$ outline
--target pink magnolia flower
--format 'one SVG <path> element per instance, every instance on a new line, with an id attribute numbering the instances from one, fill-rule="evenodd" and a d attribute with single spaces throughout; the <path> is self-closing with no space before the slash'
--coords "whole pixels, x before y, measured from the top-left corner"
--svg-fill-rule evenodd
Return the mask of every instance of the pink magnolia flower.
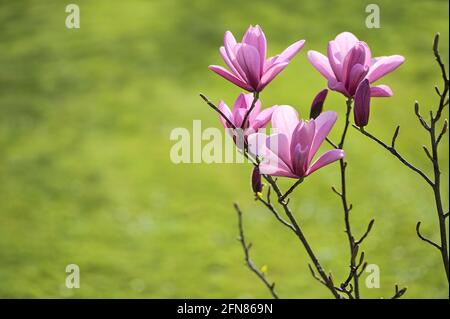
<path id="1" fill-rule="evenodd" d="M 218 105 L 218 109 L 225 115 L 236 128 L 241 128 L 245 115 L 250 108 L 253 101 L 253 94 L 250 93 L 248 94 L 241 93 L 236 100 L 234 104 L 233 111 L 231 111 L 224 101 L 220 101 Z M 247 130 L 253 133 L 257 132 L 261 128 L 265 127 L 270 120 L 275 107 L 271 107 L 261 111 L 261 104 L 260 100 L 257 100 L 253 109 L 249 115 L 243 129 Z M 222 124 L 225 128 L 232 128 L 226 120 L 220 115 L 220 120 Z"/>
<path id="2" fill-rule="evenodd" d="M 297 112 L 290 106 L 278 106 L 272 114 L 272 127 L 278 132 L 269 136 L 262 133 L 257 133 L 253 134 L 248 137 L 249 148 L 251 152 L 262 158 L 259 167 L 261 174 L 266 174 L 274 176 L 281 176 L 295 178 L 301 178 L 309 175 L 320 168 L 338 160 L 344 157 L 345 153 L 340 149 L 334 149 L 326 152 L 319 157 L 316 161 L 312 161 L 319 148 L 334 125 L 337 119 L 337 113 L 329 111 L 321 114 L 316 118 L 306 122 L 299 119 Z"/>
<path id="3" fill-rule="evenodd" d="M 353 97 L 360 83 L 366 78 L 371 84 L 385 75 L 393 71 L 405 61 L 404 57 L 399 55 L 385 56 L 373 58 L 369 46 L 364 42 L 358 40 L 352 33 L 344 32 L 336 36 L 335 40 L 330 41 L 328 45 L 327 57 L 316 51 L 308 51 L 308 59 L 313 65 L 328 81 L 328 85 L 330 89 L 340 92 L 348 97 Z M 371 86 L 370 92 L 372 97 L 388 97 L 393 95 L 392 91 L 389 86 L 384 85 Z"/>
<path id="4" fill-rule="evenodd" d="M 267 59 L 267 42 L 264 34 L 259 25 L 254 26 L 250 26 L 244 35 L 241 42 L 238 44 L 230 30 L 226 32 L 224 38 L 224 45 L 220 49 L 220 53 L 229 70 L 217 65 L 210 65 L 208 68 L 236 85 L 248 91 L 253 92 L 255 91 L 260 92 L 269 83 L 288 65 L 290 61 L 304 45 L 304 39 L 296 42 L 290 46 L 280 54 Z"/>

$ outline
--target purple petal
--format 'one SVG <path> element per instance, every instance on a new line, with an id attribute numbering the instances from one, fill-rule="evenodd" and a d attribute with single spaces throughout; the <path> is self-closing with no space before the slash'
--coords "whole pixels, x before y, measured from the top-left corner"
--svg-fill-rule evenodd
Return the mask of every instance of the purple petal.
<path id="1" fill-rule="evenodd" d="M 236 125 L 234 122 L 233 116 L 229 108 L 225 103 L 224 101 L 220 101 L 218 105 L 218 109 L 234 124 Z M 227 122 L 223 117 L 219 115 L 219 118 L 222 124 L 225 128 L 230 128 L 229 124 Z"/>
<path id="2" fill-rule="evenodd" d="M 386 85 L 377 85 L 379 86 L 375 86 L 371 87 L 371 93 L 370 91 L 371 97 L 389 97 L 393 96 L 393 93 L 390 87 Z"/>
<path id="3" fill-rule="evenodd" d="M 263 73 L 265 73 L 276 61 L 278 57 L 278 55 L 271 57 L 267 59 L 264 63 L 263 69 Z"/>
<path id="4" fill-rule="evenodd" d="M 290 137 L 289 137 L 284 134 L 280 133 L 276 133 L 269 136 L 266 141 L 266 146 L 280 159 L 287 165 L 285 166 L 291 167 L 290 165 L 291 161 L 290 144 Z"/>
<path id="5" fill-rule="evenodd" d="M 272 106 L 272 107 L 265 109 L 258 114 L 256 116 L 252 124 L 251 125 L 255 131 L 259 130 L 261 128 L 265 127 L 270 120 L 274 111 L 278 106 Z"/>
<path id="6" fill-rule="evenodd" d="M 254 47 L 247 44 L 237 44 L 235 48 L 236 56 L 238 62 L 240 66 L 244 72 L 249 82 L 253 89 L 257 89 L 260 81 L 261 75 L 261 68 L 260 57 L 257 49 Z"/>
<path id="7" fill-rule="evenodd" d="M 358 87 L 355 94 L 354 111 L 354 120 L 356 125 L 360 127 L 365 127 L 368 123 L 370 111 L 370 97 L 371 93 L 369 81 L 367 80 L 362 81 Z"/>
<path id="8" fill-rule="evenodd" d="M 351 96 L 350 95 L 347 90 L 344 84 L 345 83 L 339 82 L 335 79 L 333 78 L 328 80 L 328 86 L 331 90 L 340 92 L 346 96 L 347 97 Z"/>
<path id="9" fill-rule="evenodd" d="M 225 63 L 235 75 L 238 78 L 244 82 L 243 78 L 240 76 L 239 72 L 234 65 L 230 59 L 226 51 L 225 47 L 221 46 L 219 50 L 223 60 L 224 60 Z"/>
<path id="10" fill-rule="evenodd" d="M 329 164 L 341 159 L 345 156 L 345 152 L 343 150 L 339 149 L 335 149 L 327 152 L 320 156 L 318 160 L 309 168 L 306 175 L 310 175 L 311 174 L 315 171 Z"/>
<path id="11" fill-rule="evenodd" d="M 320 53 L 316 51 L 309 51 L 307 55 L 307 57 L 310 62 L 326 79 L 335 78 L 335 76 L 327 57 Z"/>
<path id="12" fill-rule="evenodd" d="M 224 37 L 224 44 L 225 52 L 228 57 L 228 59 L 232 64 L 237 72 L 237 75 L 241 78 L 243 82 L 247 82 L 248 80 L 244 72 L 238 62 L 235 53 L 235 48 L 237 44 L 237 43 L 233 35 L 230 31 L 226 31 Z"/>
<path id="13" fill-rule="evenodd" d="M 288 62 L 303 48 L 305 41 L 306 40 L 301 40 L 294 43 L 287 48 L 278 56 L 277 61 L 278 62 Z"/>
<path id="14" fill-rule="evenodd" d="M 353 48 L 349 51 L 345 58 L 343 62 L 342 71 L 342 81 L 347 84 L 350 80 L 351 82 L 350 74 L 354 66 L 359 64 L 360 65 L 364 67 L 364 65 L 366 57 L 366 51 L 364 45 L 359 42 L 357 42 Z"/>
<path id="15" fill-rule="evenodd" d="M 292 136 L 293 132 L 299 123 L 299 119 L 297 111 L 293 107 L 286 105 L 282 105 L 277 107 L 274 111 L 272 115 L 272 127 L 276 133 L 280 133 L 286 135 L 290 139 Z"/>
<path id="16" fill-rule="evenodd" d="M 343 32 L 339 34 L 338 34 L 335 39 L 334 41 L 336 45 L 336 47 L 342 55 L 343 59 L 347 54 L 355 45 L 359 40 L 356 36 L 349 32 Z"/>
<path id="17" fill-rule="evenodd" d="M 339 51 L 339 49 L 335 43 L 335 41 L 330 41 L 328 45 L 327 52 L 329 63 L 337 81 L 342 81 L 343 76 L 342 72 L 342 64 L 345 57 L 343 53 Z M 331 79 L 330 77 L 329 80 Z"/>
<path id="18" fill-rule="evenodd" d="M 303 123 L 301 122 L 298 124 L 293 133 L 292 140 L 290 146 L 291 159 L 293 171 L 299 176 L 303 176 L 306 172 L 309 161 L 309 155 L 314 137 L 316 129 L 316 125 L 314 119 L 309 122 Z"/>
<path id="19" fill-rule="evenodd" d="M 354 95 L 359 84 L 366 76 L 369 70 L 369 67 L 361 64 L 357 64 L 353 66 L 347 79 L 346 88 L 350 96 Z"/>
<path id="20" fill-rule="evenodd" d="M 263 174 L 272 176 L 283 177 L 295 178 L 299 178 L 300 176 L 295 175 L 289 168 L 286 168 L 282 166 L 278 166 L 270 165 L 265 163 L 261 163 L 259 167 L 260 167 L 260 172 Z"/>
<path id="21" fill-rule="evenodd" d="M 396 55 L 388 56 L 376 58 L 374 59 L 367 76 L 367 78 L 371 84 L 383 76 L 393 71 L 401 65 L 405 60 L 404 56 Z"/>
<path id="22" fill-rule="evenodd" d="M 262 161 L 260 165 L 260 173 L 275 176 L 295 177 L 288 166 L 273 152 L 267 147 L 267 141 L 269 138 L 265 134 L 259 133 L 254 133 L 256 134 L 251 134 L 248 138 L 249 151 L 253 154 L 257 154 L 261 159 Z"/>
<path id="23" fill-rule="evenodd" d="M 260 57 L 261 69 L 264 67 L 264 63 L 266 58 L 267 44 L 266 38 L 264 33 L 258 24 L 255 27 L 251 26 L 248 29 L 243 38 L 242 42 L 250 45 L 256 48 L 257 48 Z"/>
<path id="24" fill-rule="evenodd" d="M 252 91 L 253 90 L 251 86 L 247 84 L 242 81 L 229 71 L 224 68 L 220 66 L 214 65 L 210 65 L 208 68 L 219 75 L 236 85 L 248 91 Z"/>
<path id="25" fill-rule="evenodd" d="M 284 70 L 284 69 L 288 64 L 288 62 L 281 62 L 283 63 L 278 63 L 274 64 L 262 75 L 261 79 L 260 84 L 258 87 L 258 91 L 260 91 L 264 89 L 266 85 L 270 83 L 280 72 Z"/>
<path id="26" fill-rule="evenodd" d="M 310 163 L 317 152 L 323 142 L 328 135 L 331 130 L 336 122 L 337 118 L 337 113 L 332 111 L 328 111 L 323 113 L 318 117 L 315 120 L 316 125 L 316 129 L 314 138 L 309 155 L 309 161 Z"/>

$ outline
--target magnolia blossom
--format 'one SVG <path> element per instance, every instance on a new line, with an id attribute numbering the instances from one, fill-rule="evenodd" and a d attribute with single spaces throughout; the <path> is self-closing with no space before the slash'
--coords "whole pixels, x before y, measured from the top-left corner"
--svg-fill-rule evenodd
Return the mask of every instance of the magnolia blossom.
<path id="1" fill-rule="evenodd" d="M 403 56 L 397 55 L 377 57 L 373 58 L 369 46 L 364 42 L 359 40 L 352 33 L 344 32 L 328 43 L 327 57 L 316 51 L 308 51 L 308 59 L 313 65 L 328 81 L 328 85 L 330 89 L 340 92 L 347 97 L 353 97 L 358 87 L 363 80 L 367 79 L 370 84 L 376 81 L 385 75 L 393 71 L 402 64 L 405 60 Z M 370 95 L 373 97 L 388 97 L 393 95 L 392 91 L 388 85 L 377 85 L 370 88 Z"/>
<path id="2" fill-rule="evenodd" d="M 319 148 L 334 125 L 337 119 L 337 113 L 329 111 L 321 114 L 315 119 L 308 121 L 299 120 L 297 112 L 290 106 L 284 105 L 276 108 L 272 115 L 272 128 L 277 132 L 269 136 L 262 133 L 257 133 L 253 134 L 248 137 L 249 148 L 252 153 L 257 154 L 261 161 L 259 167 L 260 173 L 275 176 L 281 176 L 295 178 L 302 178 L 309 175 L 318 169 L 327 165 L 344 157 L 344 151 L 340 149 L 334 149 L 326 152 L 313 162 L 313 160 Z"/>
<path id="3" fill-rule="evenodd" d="M 290 46 L 280 54 L 272 57 L 267 58 L 267 42 L 264 34 L 259 25 L 254 26 L 250 26 L 239 44 L 230 31 L 226 32 L 224 38 L 224 45 L 220 49 L 220 53 L 229 70 L 217 65 L 210 65 L 208 68 L 238 86 L 248 91 L 253 92 L 255 91 L 260 92 L 269 83 L 288 65 L 290 61 L 304 45 L 304 40 L 296 42 Z"/>
<path id="4" fill-rule="evenodd" d="M 237 128 L 242 128 L 251 132 L 255 133 L 261 128 L 265 127 L 270 120 L 275 107 L 271 107 L 261 111 L 261 104 L 260 100 L 257 100 L 253 109 L 248 116 L 246 123 L 242 125 L 245 116 L 251 107 L 254 98 L 252 93 L 247 94 L 241 93 L 236 100 L 232 112 L 223 100 L 218 104 L 218 108 L 229 120 Z M 220 115 L 220 121 L 225 128 L 232 128 L 228 122 Z"/>

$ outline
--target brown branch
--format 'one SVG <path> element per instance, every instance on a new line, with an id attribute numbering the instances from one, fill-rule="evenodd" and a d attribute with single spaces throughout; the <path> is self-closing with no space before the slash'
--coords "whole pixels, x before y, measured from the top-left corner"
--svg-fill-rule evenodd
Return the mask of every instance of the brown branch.
<path id="1" fill-rule="evenodd" d="M 431 186 L 433 186 L 433 183 L 431 179 L 421 170 L 412 164 L 407 160 L 398 152 L 396 148 L 388 145 L 370 133 L 365 129 L 359 127 L 355 125 L 353 125 L 354 128 L 377 143 L 387 150 L 398 159 L 406 166 L 418 174 Z"/>
<path id="2" fill-rule="evenodd" d="M 251 243 L 247 244 L 244 233 L 242 217 L 242 213 L 238 205 L 234 202 L 234 207 L 237 213 L 238 219 L 239 236 L 239 240 L 241 244 L 244 251 L 245 259 L 246 264 L 251 271 L 256 274 L 259 279 L 263 282 L 270 292 L 273 298 L 277 299 L 279 298 L 275 290 L 275 283 L 270 283 L 267 279 L 264 273 L 259 270 L 254 264 L 249 255 L 249 251 L 251 247 Z"/>

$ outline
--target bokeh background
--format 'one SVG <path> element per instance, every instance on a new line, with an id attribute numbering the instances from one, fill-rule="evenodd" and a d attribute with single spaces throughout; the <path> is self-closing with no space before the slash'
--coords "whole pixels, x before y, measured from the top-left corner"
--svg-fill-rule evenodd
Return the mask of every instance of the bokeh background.
<path id="1" fill-rule="evenodd" d="M 371 1 L 206 1 L 138 1 L 76 0 L 81 10 L 81 28 L 73 31 L 65 28 L 65 1 L 0 1 L 0 6 L 0 297 L 116 297 L 133 298 L 270 297 L 264 286 L 246 269 L 237 236 L 236 216 L 231 203 L 235 201 L 241 205 L 248 239 L 253 243 L 252 257 L 259 266 L 268 265 L 268 277 L 276 282 L 280 296 L 288 298 L 330 297 L 329 292 L 312 279 L 307 268 L 308 258 L 294 236 L 273 219 L 272 215 L 254 201 L 249 182 L 250 166 L 242 164 L 173 164 L 169 159 L 171 129 L 178 127 L 192 128 L 192 120 L 201 118 L 203 127 L 220 127 L 216 116 L 197 96 L 201 91 L 215 101 L 223 99 L 231 105 L 240 90 L 206 69 L 209 64 L 222 64 L 218 51 L 225 30 L 231 30 L 239 39 L 249 24 L 261 24 L 269 41 L 269 55 L 277 54 L 297 39 L 307 39 L 306 46 L 262 94 L 263 105 L 290 104 L 306 116 L 312 99 L 327 83 L 305 58 L 311 48 L 325 53 L 327 42 L 343 31 L 350 31 L 370 44 L 374 55 L 403 54 L 407 63 L 378 83 L 390 84 L 396 95 L 390 99 L 374 99 L 369 130 L 387 141 L 398 123 L 402 126 L 397 147 L 413 162 L 431 174 L 431 168 L 420 146 L 429 142 L 413 113 L 413 101 L 420 100 L 424 114 L 438 102 L 433 86 L 442 82 L 430 48 L 435 32 L 442 32 L 441 52 L 448 63 L 448 1 L 376 1 L 381 10 L 381 29 L 367 29 L 365 7 Z M 395 283 L 408 287 L 408 298 L 448 298 L 448 291 L 440 258 L 436 250 L 417 239 L 414 224 L 421 219 L 424 233 L 438 240 L 436 215 L 431 191 L 421 180 L 371 141 L 351 129 L 347 145 L 349 196 L 354 205 L 352 223 L 356 234 L 361 234 L 372 217 L 377 222 L 364 247 L 368 261 L 380 265 L 382 286 L 378 289 L 361 288 L 363 297 L 391 297 Z M 333 164 L 311 176 L 296 192 L 291 204 L 322 264 L 340 281 L 347 275 L 348 250 L 340 203 L 329 187 L 338 184 L 338 166 Z M 65 267 L 73 262 L 81 268 L 81 289 L 67 289 Z M 441 148 L 444 202 L 448 208 L 448 134 Z M 344 115 L 344 97 L 332 92 L 325 106 Z M 343 124 L 340 120 L 332 135 L 335 139 Z M 284 180 L 281 187 L 289 187 L 292 180 Z"/>

